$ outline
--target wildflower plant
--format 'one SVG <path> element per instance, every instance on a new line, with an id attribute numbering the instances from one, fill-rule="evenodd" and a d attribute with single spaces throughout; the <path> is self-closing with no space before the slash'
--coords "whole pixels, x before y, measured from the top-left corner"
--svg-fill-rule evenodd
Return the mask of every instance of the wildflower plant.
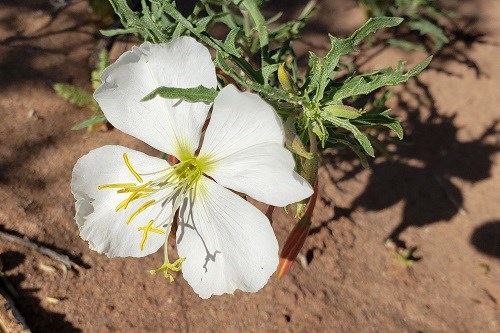
<path id="1" fill-rule="evenodd" d="M 88 241 L 92 249 L 110 256 L 144 256 L 165 247 L 165 261 L 151 273 L 162 273 L 171 281 L 173 271 L 181 270 L 185 279 L 202 298 L 236 291 L 258 291 L 278 268 L 279 277 L 286 273 L 306 238 L 318 192 L 317 174 L 322 150 L 339 144 L 351 147 L 366 165 L 366 155 L 374 156 L 375 151 L 369 131 L 386 127 L 402 139 L 403 132 L 400 124 L 383 105 L 352 106 L 353 101 L 382 87 L 404 82 L 421 72 L 430 63 L 430 58 L 406 71 L 402 61 L 394 67 L 358 74 L 344 71 L 340 58 L 354 52 L 364 39 L 379 29 L 397 26 L 403 19 L 392 17 L 378 17 L 370 19 L 349 37 L 344 39 L 329 35 L 331 48 L 322 58 L 311 51 L 305 71 L 298 67 L 293 46 L 317 4 L 310 2 L 296 20 L 277 25 L 279 15 L 266 20 L 257 0 L 199 0 L 190 14 L 182 14 L 173 1 L 141 1 L 142 11 L 133 11 L 125 0 L 110 0 L 124 28 L 103 31 L 104 35 L 134 34 L 145 42 L 125 53 L 102 73 L 100 86 L 93 95 L 107 120 L 118 129 L 143 141 L 165 154 L 167 159 L 152 157 L 121 146 L 106 146 L 92 151 L 77 162 L 73 171 L 72 190 L 76 199 L 76 218 L 82 238 Z M 274 206 L 295 208 L 297 222 L 278 259 L 278 245 L 267 217 L 245 200 L 247 196 L 270 205 L 269 213 Z M 171 260 L 167 252 L 169 235 L 175 236 L 179 258 Z M 215 25 L 227 27 L 227 34 L 221 39 L 212 34 Z"/>

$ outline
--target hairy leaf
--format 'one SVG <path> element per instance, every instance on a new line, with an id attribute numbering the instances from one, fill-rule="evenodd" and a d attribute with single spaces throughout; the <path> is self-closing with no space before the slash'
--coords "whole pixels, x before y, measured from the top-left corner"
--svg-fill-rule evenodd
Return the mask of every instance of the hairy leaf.
<path id="1" fill-rule="evenodd" d="M 213 101 L 217 95 L 217 91 L 214 89 L 207 88 L 201 85 L 194 88 L 186 88 L 166 87 L 164 86 L 157 88 L 147 95 L 141 100 L 143 102 L 151 100 L 157 96 L 159 96 L 168 99 L 181 99 L 190 102 L 213 102 Z"/>
<path id="2" fill-rule="evenodd" d="M 56 83 L 58 84 L 54 84 L 53 88 L 57 93 L 59 95 L 70 102 L 80 107 L 93 105 L 95 103 L 94 99 L 92 95 L 86 91 L 82 89 L 72 85 L 60 83 Z"/>
<path id="3" fill-rule="evenodd" d="M 343 128 L 347 130 L 353 134 L 355 138 L 363 148 L 368 155 L 374 157 L 374 151 L 372 146 L 367 136 L 363 133 L 354 125 L 347 119 L 343 119 L 330 115 L 326 115 L 324 119 L 332 124 L 332 125 Z"/>
<path id="4" fill-rule="evenodd" d="M 339 103 L 344 99 L 348 97 L 360 95 L 365 95 L 381 87 L 386 86 L 394 85 L 405 82 L 412 77 L 418 74 L 427 67 L 433 57 L 428 57 L 422 62 L 411 69 L 408 72 L 404 73 L 403 67 L 404 63 L 400 62 L 395 69 L 388 68 L 357 76 L 350 78 L 343 82 L 342 86 L 334 93 L 331 99 L 331 103 Z"/>
<path id="5" fill-rule="evenodd" d="M 325 56 L 321 58 L 311 52 L 309 57 L 310 79 L 306 88 L 309 93 L 316 92 L 313 100 L 319 102 L 323 97 L 324 91 L 330 80 L 330 76 L 334 71 L 337 66 L 341 56 L 348 54 L 354 51 L 356 47 L 364 38 L 382 28 L 386 28 L 399 25 L 403 19 L 394 17 L 379 17 L 369 19 L 362 27 L 357 30 L 347 39 L 342 39 L 329 35 L 332 46 L 330 50 Z"/>
<path id="6" fill-rule="evenodd" d="M 402 127 L 399 121 L 393 118 L 388 115 L 390 110 L 385 111 L 377 114 L 371 113 L 365 113 L 360 117 L 352 121 L 352 123 L 357 125 L 376 126 L 378 125 L 387 127 L 395 132 L 399 139 L 403 139 L 404 132 Z"/>
<path id="7" fill-rule="evenodd" d="M 87 128 L 95 124 L 107 121 L 106 116 L 105 118 L 104 114 L 98 114 L 76 125 L 71 128 L 73 130 L 78 130 Z"/>

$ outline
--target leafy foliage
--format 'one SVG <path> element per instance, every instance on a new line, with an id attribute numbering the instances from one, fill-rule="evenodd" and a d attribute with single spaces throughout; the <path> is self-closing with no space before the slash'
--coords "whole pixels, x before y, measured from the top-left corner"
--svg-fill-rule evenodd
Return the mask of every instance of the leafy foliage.
<path id="1" fill-rule="evenodd" d="M 437 7 L 434 0 L 361 0 L 360 2 L 365 11 L 367 17 L 379 17 L 386 16 L 401 17 L 404 19 L 401 28 L 417 33 L 430 41 L 436 50 L 441 49 L 448 41 L 444 28 L 440 23 L 443 19 L 448 18 L 450 15 Z M 390 45 L 407 50 L 425 50 L 424 44 L 404 37 L 399 34 L 399 37 L 392 37 L 387 41 Z"/>
<path id="2" fill-rule="evenodd" d="M 367 164 L 363 154 L 374 156 L 375 151 L 367 131 L 384 127 L 390 129 L 401 139 L 403 135 L 402 127 L 397 120 L 391 117 L 387 108 L 357 109 L 344 104 L 382 88 L 404 82 L 423 71 L 430 62 L 430 57 L 406 72 L 402 61 L 396 67 L 380 69 L 364 74 L 350 74 L 337 78 L 337 73 L 341 72 L 341 57 L 350 55 L 368 37 L 381 29 L 396 27 L 404 21 L 398 17 L 377 17 L 384 13 L 394 14 L 390 6 L 383 7 L 385 11 L 380 10 L 382 1 L 368 1 L 368 5 L 378 5 L 372 11 L 374 16 L 345 40 L 330 35 L 331 48 L 323 58 L 311 52 L 306 73 L 301 72 L 297 65 L 292 41 L 299 38 L 302 30 L 315 8 L 315 1 L 310 1 L 296 19 L 277 26 L 281 13 L 267 20 L 259 7 L 263 2 L 248 0 L 202 0 L 197 2 L 192 12 L 186 17 L 178 11 L 174 1 L 160 0 L 142 1 L 142 12 L 132 11 L 126 0 L 110 0 L 113 6 L 125 28 L 105 31 L 106 36 L 128 33 L 136 34 L 141 39 L 156 42 L 166 42 L 181 35 L 191 35 L 215 50 L 215 64 L 222 72 L 219 76 L 219 84 L 224 85 L 230 82 L 258 93 L 273 105 L 285 122 L 287 146 L 297 157 L 299 171 L 306 172 L 305 162 L 301 164 L 301 158 L 308 160 L 317 158 L 317 150 L 339 144 L 347 145 L 360 157 L 363 165 Z M 159 87 L 143 99 L 147 100 L 156 97 L 208 102 L 212 101 L 217 92 L 203 87 L 184 89 L 173 87 Z M 400 0 L 398 4 L 399 8 L 404 5 L 404 13 L 416 16 L 424 2 L 412 3 Z M 226 26 L 228 32 L 224 39 L 219 39 L 211 34 L 215 24 Z M 429 32 L 429 26 L 412 22 L 414 28 Z"/>

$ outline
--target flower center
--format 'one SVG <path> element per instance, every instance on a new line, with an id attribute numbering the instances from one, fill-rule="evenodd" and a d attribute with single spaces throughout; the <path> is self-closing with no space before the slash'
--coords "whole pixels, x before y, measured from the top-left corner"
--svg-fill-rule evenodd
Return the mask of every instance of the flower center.
<path id="1" fill-rule="evenodd" d="M 162 271 L 170 281 L 174 280 L 169 271 L 179 271 L 185 258 L 180 258 L 173 263 L 168 260 L 167 249 L 168 233 L 173 222 L 175 214 L 181 206 L 184 201 L 190 194 L 191 190 L 195 188 L 197 182 L 206 170 L 210 168 L 210 164 L 207 159 L 188 155 L 183 155 L 184 159 L 178 163 L 161 170 L 150 173 L 139 173 L 132 165 L 127 154 L 123 152 L 123 159 L 126 166 L 137 182 L 111 183 L 98 186 L 98 190 L 111 189 L 116 190 L 117 194 L 127 194 L 126 198 L 115 207 L 115 211 L 126 210 L 133 201 L 143 201 L 141 205 L 130 213 L 125 221 L 127 225 L 132 223 L 136 217 L 146 210 L 150 209 L 155 206 L 161 205 L 154 218 L 150 219 L 148 223 L 142 226 L 138 227 L 137 231 L 142 232 L 142 238 L 138 247 L 143 251 L 150 233 L 165 235 L 165 262 L 160 268 L 151 271 L 152 275 Z M 158 220 L 164 210 L 171 203 L 171 209 L 167 217 Z M 143 177 L 151 179 L 145 182 Z"/>
<path id="2" fill-rule="evenodd" d="M 155 217 L 147 224 L 138 228 L 138 231 L 143 233 L 140 249 L 144 249 L 147 239 L 149 233 L 165 234 L 162 229 L 166 229 L 171 226 L 175 213 L 181 206 L 185 198 L 189 196 L 191 189 L 193 189 L 208 165 L 205 159 L 193 156 L 189 157 L 182 161 L 165 169 L 150 173 L 139 173 L 132 165 L 126 153 L 123 153 L 123 159 L 125 164 L 137 182 L 111 183 L 98 186 L 98 190 L 109 189 L 115 189 L 118 194 L 127 194 L 127 197 L 115 207 L 115 211 L 126 210 L 133 201 L 143 201 L 139 207 L 132 211 L 126 220 L 126 224 L 131 224 L 136 217 L 146 210 L 151 208 L 159 204 L 161 206 Z M 158 219 L 169 203 L 172 206 L 167 218 Z M 149 181 L 144 181 L 143 177 L 151 178 Z"/>
<path id="3" fill-rule="evenodd" d="M 200 163 L 194 157 L 187 160 L 181 162 L 173 166 L 173 171 L 178 179 L 179 183 L 185 182 L 191 185 L 197 181 L 202 174 Z"/>

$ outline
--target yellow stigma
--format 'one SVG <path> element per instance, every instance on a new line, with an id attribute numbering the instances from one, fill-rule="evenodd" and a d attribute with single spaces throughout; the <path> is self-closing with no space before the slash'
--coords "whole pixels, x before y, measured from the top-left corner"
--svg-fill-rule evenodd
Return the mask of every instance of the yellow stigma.
<path id="1" fill-rule="evenodd" d="M 182 267 L 182 263 L 184 262 L 186 258 L 185 257 L 177 259 L 174 263 L 170 263 L 166 258 L 166 262 L 160 267 L 154 270 L 150 270 L 150 274 L 154 275 L 160 272 L 163 272 L 166 279 L 167 278 L 171 284 L 174 280 L 173 276 L 169 273 L 169 270 L 176 272 L 180 271 Z"/>
<path id="2" fill-rule="evenodd" d="M 152 226 L 154 222 L 154 220 L 151 220 L 146 226 L 140 227 L 139 226 L 138 231 L 144 231 L 140 246 L 141 251 L 143 251 L 145 246 L 145 245 L 149 232 L 153 232 L 159 234 L 165 234 L 165 231 L 162 230 L 154 227 Z"/>

